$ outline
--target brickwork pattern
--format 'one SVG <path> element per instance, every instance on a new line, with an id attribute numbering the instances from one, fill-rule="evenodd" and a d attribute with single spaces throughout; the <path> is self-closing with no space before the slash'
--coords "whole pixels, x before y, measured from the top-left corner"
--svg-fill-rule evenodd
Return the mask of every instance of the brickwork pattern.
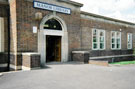
<path id="1" fill-rule="evenodd" d="M 38 9 L 33 8 L 33 3 L 31 2 L 29 2 L 25 0 L 17 0 L 17 51 L 20 52 L 37 52 L 38 48 L 37 50 L 38 41 L 37 43 L 38 38 L 37 34 L 34 34 L 32 30 L 32 27 L 35 26 L 39 27 L 41 21 L 36 21 L 35 18 L 35 13 L 37 12 L 41 12 L 43 15 L 43 17 L 54 12 L 50 11 L 49 11 Z M 70 40 L 68 41 L 69 45 L 69 54 L 71 54 L 71 51 L 74 49 L 80 49 L 80 44 L 81 40 L 80 37 L 81 33 L 80 28 L 81 24 L 80 13 L 78 10 L 73 10 L 71 14 L 71 15 L 62 14 L 60 13 L 56 13 L 56 15 L 63 19 L 67 25 L 68 32 L 68 36 Z M 71 56 L 72 55 L 69 55 L 69 60 Z M 25 10 L 24 8 L 25 6 Z"/>
<path id="2" fill-rule="evenodd" d="M 10 54 L 10 64 L 15 65 L 15 66 L 22 66 L 22 54 L 18 53 L 18 54 Z M 17 60 L 15 60 L 17 58 Z M 15 58 L 15 57 L 17 57 Z"/>
<path id="3" fill-rule="evenodd" d="M 41 20 L 40 21 L 36 21 L 35 18 L 35 13 L 40 12 L 43 14 L 43 17 L 49 14 L 51 14 L 54 12 L 45 10 L 33 8 L 33 3 L 26 0 L 11 0 L 10 7 L 12 7 L 11 10 L 11 28 L 12 26 L 11 35 L 11 47 L 13 52 L 37 52 L 38 50 L 38 33 L 33 33 L 32 27 L 35 26 L 39 27 Z M 122 30 L 122 50 L 126 50 L 129 51 L 131 50 L 127 50 L 127 36 L 126 34 L 130 32 L 134 34 L 133 35 L 135 34 L 135 28 L 133 28 L 121 25 L 108 23 L 95 20 L 90 20 L 81 18 L 80 16 L 80 12 L 79 9 L 81 8 L 76 8 L 76 6 L 73 6 L 77 9 L 72 9 L 72 11 L 71 15 L 62 14 L 60 13 L 56 13 L 56 15 L 63 19 L 67 25 L 68 34 L 69 54 L 69 60 L 71 60 L 71 52 L 74 50 L 92 50 L 92 28 L 95 28 L 102 29 L 106 30 L 106 34 L 111 34 L 111 31 L 120 31 L 121 28 Z M 110 52 L 111 48 L 111 44 L 110 39 L 111 41 L 111 37 L 110 35 L 106 35 L 106 48 L 103 52 L 102 50 L 103 53 L 98 53 L 101 55 L 105 53 L 106 54 L 104 51 L 109 50 Z M 135 43 L 135 39 L 133 36 L 133 46 Z M 121 55 L 124 54 L 123 52 Z M 15 58 L 17 58 L 16 56 Z M 114 53 L 115 55 L 115 52 Z"/>
<path id="4" fill-rule="evenodd" d="M 40 67 L 40 55 L 36 54 L 30 55 L 25 55 L 25 53 L 22 57 L 23 61 L 22 59 L 22 66 L 30 68 L 35 68 Z"/>
<path id="5" fill-rule="evenodd" d="M 105 36 L 106 40 L 105 42 L 106 44 L 106 49 L 104 50 L 111 50 L 111 31 L 120 31 L 120 29 L 122 30 L 121 33 L 121 39 L 122 37 L 121 41 L 123 43 L 121 43 L 122 45 L 121 46 L 122 50 L 127 50 L 127 33 L 133 33 L 134 36 L 135 34 L 135 28 L 131 27 L 127 27 L 126 25 L 124 26 L 125 25 L 120 25 L 116 23 L 117 24 L 112 24 L 108 22 L 107 24 L 107 22 L 103 22 L 95 20 L 90 20 L 82 18 L 81 20 L 82 24 L 81 22 L 82 37 L 82 49 L 88 49 L 92 50 L 92 29 L 94 28 L 98 29 L 102 29 L 106 31 L 106 38 Z M 135 40 L 134 42 L 135 38 L 133 36 L 133 49 L 135 46 L 134 47 Z"/>

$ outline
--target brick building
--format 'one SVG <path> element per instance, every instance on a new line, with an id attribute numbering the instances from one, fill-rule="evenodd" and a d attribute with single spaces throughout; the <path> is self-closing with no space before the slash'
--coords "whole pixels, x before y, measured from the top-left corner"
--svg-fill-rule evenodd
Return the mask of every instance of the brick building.
<path id="1" fill-rule="evenodd" d="M 83 4 L 75 2 L 68 0 L 0 0 L 0 49 L 1 53 L 0 54 L 0 65 L 4 67 L 4 64 L 10 64 L 10 68 L 12 68 L 16 70 L 21 69 L 28 69 L 43 66 L 48 62 L 52 62 L 55 61 L 60 62 L 75 61 L 79 61 L 88 62 L 88 60 L 108 60 L 109 62 L 125 60 L 133 60 L 133 51 L 135 40 L 135 24 L 130 22 L 123 21 L 94 14 L 81 11 L 80 9 L 83 5 Z"/>

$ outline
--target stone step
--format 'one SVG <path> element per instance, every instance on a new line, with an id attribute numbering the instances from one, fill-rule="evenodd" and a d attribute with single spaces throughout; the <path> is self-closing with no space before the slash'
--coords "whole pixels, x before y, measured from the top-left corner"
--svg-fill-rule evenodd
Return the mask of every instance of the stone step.
<path id="1" fill-rule="evenodd" d="M 89 62 L 87 63 L 91 64 L 103 66 L 109 66 L 109 64 L 107 60 L 89 60 Z"/>

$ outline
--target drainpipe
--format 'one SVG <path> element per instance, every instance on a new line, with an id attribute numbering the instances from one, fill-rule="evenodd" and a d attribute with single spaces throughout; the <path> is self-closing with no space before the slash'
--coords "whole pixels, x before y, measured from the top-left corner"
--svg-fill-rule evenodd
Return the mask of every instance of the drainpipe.
<path id="1" fill-rule="evenodd" d="M 7 9 L 7 13 L 8 17 L 7 16 L 8 24 L 8 60 L 7 71 L 10 71 L 10 7 L 8 5 Z"/>

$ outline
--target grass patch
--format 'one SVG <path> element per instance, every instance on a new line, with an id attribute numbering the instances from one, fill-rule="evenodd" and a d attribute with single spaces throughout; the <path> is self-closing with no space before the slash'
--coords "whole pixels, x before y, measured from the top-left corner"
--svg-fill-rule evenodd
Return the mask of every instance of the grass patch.
<path id="1" fill-rule="evenodd" d="M 109 64 L 113 64 L 126 65 L 131 64 L 135 64 L 135 61 L 123 61 L 121 62 L 117 62 L 111 63 Z"/>

